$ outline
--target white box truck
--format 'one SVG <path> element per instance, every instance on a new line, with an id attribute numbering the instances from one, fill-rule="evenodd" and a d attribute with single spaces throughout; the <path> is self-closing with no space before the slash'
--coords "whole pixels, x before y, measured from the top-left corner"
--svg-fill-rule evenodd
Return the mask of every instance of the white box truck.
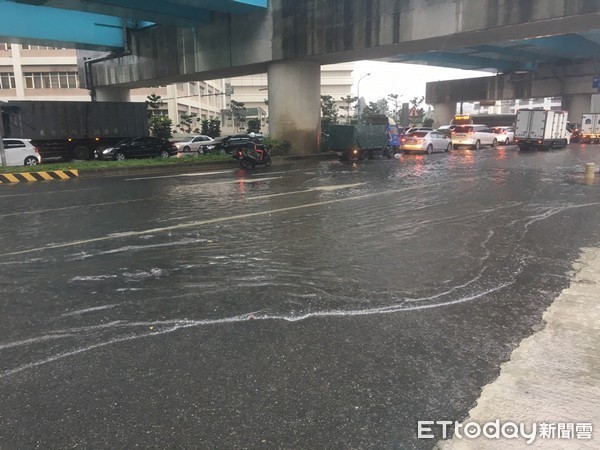
<path id="1" fill-rule="evenodd" d="M 567 127 L 568 113 L 565 111 L 553 111 L 538 109 L 521 109 L 517 113 L 514 141 L 518 145 L 520 150 L 559 148 L 564 148 L 569 142 Z"/>
<path id="2" fill-rule="evenodd" d="M 593 141 L 599 142 L 600 138 L 600 113 L 585 113 L 582 115 L 581 128 L 581 135 L 580 140 L 584 143 L 590 143 Z"/>

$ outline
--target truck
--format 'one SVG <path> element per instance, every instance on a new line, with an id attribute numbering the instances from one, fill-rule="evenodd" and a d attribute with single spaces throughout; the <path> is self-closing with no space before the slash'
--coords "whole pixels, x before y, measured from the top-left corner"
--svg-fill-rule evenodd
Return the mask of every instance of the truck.
<path id="1" fill-rule="evenodd" d="M 518 146 L 520 150 L 562 148 L 566 147 L 569 141 L 569 134 L 567 130 L 568 116 L 568 112 L 564 111 L 557 111 L 538 109 L 522 109 L 517 112 L 516 123 L 514 137 L 514 141 Z"/>
<path id="2" fill-rule="evenodd" d="M 338 125 L 331 125 L 329 128 L 328 145 L 330 151 L 336 152 L 341 161 L 345 161 L 349 160 L 353 161 L 371 159 L 376 155 L 380 155 L 392 158 L 395 153 L 399 151 L 399 143 L 398 128 L 394 120 L 383 115 L 372 115 L 366 119 L 366 124 Z"/>
<path id="3" fill-rule="evenodd" d="M 582 115 L 580 137 L 580 141 L 584 143 L 590 143 L 593 141 L 597 142 L 600 141 L 600 113 L 585 113 Z"/>
<path id="4" fill-rule="evenodd" d="M 43 161 L 55 159 L 72 160 L 72 159 L 83 160 L 92 159 L 96 148 L 112 145 L 125 138 L 145 136 L 149 135 L 147 109 L 146 103 L 118 102 L 41 101 L 9 101 L 0 103 L 0 110 L 4 127 L 4 138 L 12 138 L 31 139 L 32 144 L 37 147 Z"/>

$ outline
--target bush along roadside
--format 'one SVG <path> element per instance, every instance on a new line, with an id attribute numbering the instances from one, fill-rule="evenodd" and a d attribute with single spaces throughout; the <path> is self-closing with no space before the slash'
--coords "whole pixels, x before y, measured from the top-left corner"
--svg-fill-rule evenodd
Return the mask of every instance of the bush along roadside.
<path id="1" fill-rule="evenodd" d="M 262 142 L 265 146 L 272 156 L 284 156 L 289 154 L 292 150 L 292 146 L 290 142 L 286 140 L 281 141 L 270 137 L 265 137 Z"/>
<path id="2" fill-rule="evenodd" d="M 32 166 L 18 166 L 4 167 L 0 166 L 0 173 L 20 173 L 39 172 L 57 170 L 76 170 L 83 171 L 87 170 L 129 168 L 140 167 L 181 166 L 186 164 L 190 164 L 214 161 L 227 161 L 231 160 L 231 155 L 223 155 L 215 154 L 213 155 L 190 156 L 181 158 L 176 157 L 164 158 L 130 159 L 122 161 L 99 161 L 95 160 L 87 161 L 77 161 L 43 164 Z"/>

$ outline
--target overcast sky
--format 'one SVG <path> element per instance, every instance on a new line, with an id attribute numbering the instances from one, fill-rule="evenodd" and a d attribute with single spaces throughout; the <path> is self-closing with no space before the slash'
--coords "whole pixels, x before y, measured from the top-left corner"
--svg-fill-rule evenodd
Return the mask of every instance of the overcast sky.
<path id="1" fill-rule="evenodd" d="M 368 73 L 371 74 L 363 78 L 360 84 L 360 96 L 365 98 L 366 102 L 374 102 L 381 98 L 387 98 L 387 94 L 401 94 L 401 102 L 408 102 L 411 98 L 425 96 L 426 82 L 465 78 L 469 78 L 494 75 L 489 72 L 481 72 L 408 64 L 390 63 L 375 61 L 357 61 L 353 74 L 355 82 L 353 88 L 353 95 L 357 95 L 357 84 L 359 79 Z"/>

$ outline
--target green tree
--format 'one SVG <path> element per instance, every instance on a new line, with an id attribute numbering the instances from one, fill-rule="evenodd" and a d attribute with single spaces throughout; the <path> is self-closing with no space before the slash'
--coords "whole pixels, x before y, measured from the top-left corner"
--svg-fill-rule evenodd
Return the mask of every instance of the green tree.
<path id="1" fill-rule="evenodd" d="M 172 131 L 173 123 L 168 117 L 162 114 L 161 108 L 165 103 L 159 95 L 153 93 L 147 96 L 146 104 L 148 109 L 148 124 L 151 135 L 157 137 L 167 139 L 172 137 Z"/>
<path id="2" fill-rule="evenodd" d="M 353 113 L 351 112 L 354 108 L 353 105 L 358 101 L 358 97 L 354 96 L 347 95 L 346 97 L 342 97 L 341 99 L 345 104 L 347 106 L 343 106 L 340 108 L 346 111 L 346 123 L 350 123 Z"/>
<path id="3" fill-rule="evenodd" d="M 196 123 L 197 114 L 193 113 L 189 115 L 185 115 L 185 114 L 180 117 L 180 122 L 177 126 L 182 132 L 187 134 L 194 133 L 200 133 L 199 127 L 195 126 L 197 122 Z"/>
<path id="4" fill-rule="evenodd" d="M 337 124 L 338 114 L 338 110 L 337 106 L 333 97 L 329 95 L 321 95 L 321 130 L 327 134 L 330 124 Z"/>
<path id="5" fill-rule="evenodd" d="M 388 115 L 388 104 L 386 99 L 382 98 L 374 102 L 370 102 L 362 108 L 360 121 L 363 123 L 365 122 L 367 117 L 371 115 L 379 114 Z"/>
<path id="6" fill-rule="evenodd" d="M 207 119 L 203 119 L 201 122 L 201 134 L 206 135 L 210 135 L 210 121 Z"/>
<path id="7" fill-rule="evenodd" d="M 230 109 L 231 109 L 234 122 L 234 125 L 238 130 L 245 127 L 246 119 L 246 111 L 245 103 L 236 101 L 231 99 L 230 105 Z"/>
<path id="8" fill-rule="evenodd" d="M 162 115 L 153 115 L 149 120 L 149 125 L 150 131 L 153 136 L 165 139 L 168 139 L 172 137 L 172 130 L 173 124 L 170 118 L 166 116 Z"/>
<path id="9" fill-rule="evenodd" d="M 399 123 L 401 118 L 400 116 L 401 112 L 401 108 L 400 95 L 396 94 L 388 94 L 387 99 L 388 99 L 389 111 L 392 117 L 396 123 Z"/>
<path id="10" fill-rule="evenodd" d="M 165 103 L 160 96 L 153 93 L 149 95 L 148 95 L 146 100 L 146 104 L 148 109 L 148 116 L 156 115 L 156 113 Z"/>
<path id="11" fill-rule="evenodd" d="M 261 120 L 258 118 L 252 118 L 247 121 L 248 125 L 247 132 L 250 133 L 254 132 L 255 133 L 259 133 L 261 129 Z"/>
<path id="12" fill-rule="evenodd" d="M 416 112 L 416 116 L 410 117 L 409 115 L 409 121 L 413 126 L 417 124 L 422 122 L 424 114 L 424 109 L 421 105 L 424 103 L 425 97 L 424 96 L 420 97 L 415 97 L 409 101 L 411 112 L 414 109 Z"/>
<path id="13" fill-rule="evenodd" d="M 221 128 L 220 130 L 221 121 L 218 119 L 210 119 L 209 124 L 209 130 L 208 135 L 213 138 L 219 137 L 221 134 Z"/>

